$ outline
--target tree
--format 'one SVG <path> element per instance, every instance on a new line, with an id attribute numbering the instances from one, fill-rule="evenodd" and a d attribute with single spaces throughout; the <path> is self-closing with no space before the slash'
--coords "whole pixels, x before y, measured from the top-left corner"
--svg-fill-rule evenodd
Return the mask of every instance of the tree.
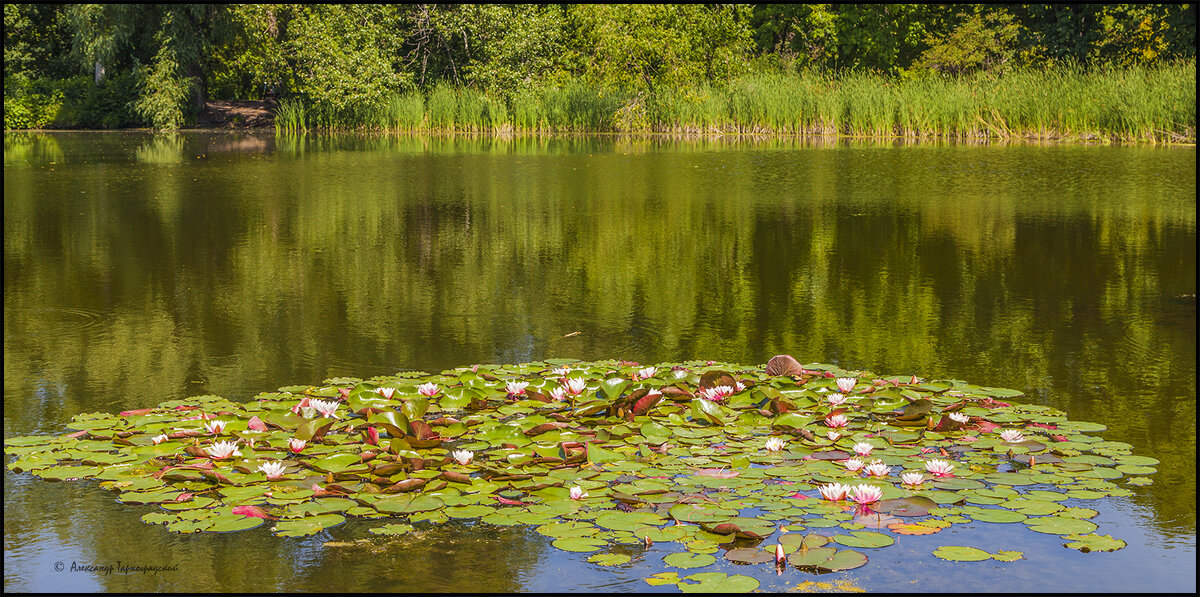
<path id="1" fill-rule="evenodd" d="M 752 9 L 750 24 L 758 52 L 766 54 L 773 53 L 785 61 L 804 66 L 824 67 L 832 65 L 837 56 L 838 42 L 836 21 L 837 15 L 828 4 L 755 4 Z"/>
<path id="2" fill-rule="evenodd" d="M 835 67 L 870 70 L 896 75 L 907 68 L 927 49 L 929 36 L 942 36 L 949 28 L 948 19 L 950 8 L 944 5 L 910 4 L 837 4 L 837 36 L 839 51 Z"/>
<path id="3" fill-rule="evenodd" d="M 930 47 L 916 61 L 915 66 L 950 75 L 961 75 L 978 71 L 1000 73 L 1013 59 L 1016 53 L 1019 28 L 1012 15 L 1002 8 L 991 10 L 977 10 L 970 14 L 959 14 L 961 21 L 947 36 L 939 37 L 931 35 L 926 39 Z"/>
<path id="4" fill-rule="evenodd" d="M 596 81 L 630 89 L 651 91 L 660 85 L 687 86 L 701 80 L 725 80 L 744 66 L 751 48 L 748 12 L 743 8 L 699 5 L 589 5 L 572 5 L 569 17 L 573 35 L 570 41 L 583 59 L 584 76 Z"/>
<path id="5" fill-rule="evenodd" d="M 309 100 L 319 113 L 324 112 L 329 116 L 354 121 L 377 109 L 391 93 L 412 88 L 412 74 L 401 68 L 401 38 L 395 34 L 402 24 L 400 9 L 392 5 L 306 5 L 290 7 L 287 31 L 282 44 L 285 59 L 295 74 L 295 91 Z"/>

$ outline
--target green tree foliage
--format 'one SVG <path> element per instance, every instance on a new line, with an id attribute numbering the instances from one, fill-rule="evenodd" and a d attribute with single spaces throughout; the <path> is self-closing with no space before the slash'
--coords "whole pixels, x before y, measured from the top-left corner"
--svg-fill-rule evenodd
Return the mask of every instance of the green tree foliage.
<path id="1" fill-rule="evenodd" d="M 734 7 L 713 7 L 701 5 L 588 5 L 573 5 L 571 13 L 574 27 L 576 52 L 585 57 L 583 64 L 584 75 L 592 80 L 630 89 L 652 91 L 662 85 L 682 87 L 701 81 L 726 80 L 744 68 L 751 49 L 751 41 L 747 10 Z"/>
<path id="2" fill-rule="evenodd" d="M 553 120 L 591 93 L 600 106 L 616 102 L 614 112 L 598 117 L 590 107 L 578 113 L 637 129 L 664 101 L 698 106 L 746 74 L 810 71 L 843 80 L 862 71 L 905 80 L 929 71 L 956 78 L 1068 62 L 1089 70 L 1101 65 L 1156 67 L 1167 61 L 1195 58 L 1195 4 L 765 4 L 748 6 L 709 4 L 550 5 L 494 4 L 234 4 L 5 4 L 5 119 L 21 126 L 116 126 L 140 120 L 162 129 L 183 126 L 210 98 L 257 99 L 271 95 L 288 100 L 297 118 L 351 126 L 382 119 L 419 126 L 415 117 L 440 87 L 439 103 L 453 94 L 477 122 Z M 81 87 L 78 77 L 87 77 L 96 89 Z M 537 97 L 543 108 L 528 106 Z"/>
<path id="3" fill-rule="evenodd" d="M 969 16 L 961 15 L 962 20 L 952 32 L 941 38 L 931 35 L 926 40 L 929 46 L 916 62 L 917 69 L 927 69 L 950 75 L 960 75 L 981 71 L 1000 73 L 1006 67 L 1011 66 L 1016 53 L 1019 28 L 1012 15 L 1002 8 L 975 12 Z"/>
<path id="4" fill-rule="evenodd" d="M 758 4 L 753 6 L 750 22 L 757 50 L 761 53 L 773 53 L 788 63 L 793 63 L 799 66 L 810 66 L 825 67 L 836 62 L 838 47 L 837 13 L 827 4 Z"/>
<path id="5" fill-rule="evenodd" d="M 283 55 L 288 66 L 294 72 L 294 91 L 306 98 L 321 117 L 336 121 L 357 121 L 382 106 L 390 94 L 412 86 L 412 75 L 400 68 L 400 39 L 392 34 L 401 24 L 399 8 L 389 5 L 303 5 L 288 7 L 289 16 L 282 42 Z"/>

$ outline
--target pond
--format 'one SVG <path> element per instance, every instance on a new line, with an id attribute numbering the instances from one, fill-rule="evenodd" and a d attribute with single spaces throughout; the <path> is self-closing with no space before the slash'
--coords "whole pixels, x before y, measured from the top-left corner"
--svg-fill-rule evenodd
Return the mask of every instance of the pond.
<path id="1" fill-rule="evenodd" d="M 710 359 L 759 367 L 776 354 L 857 370 L 1017 389 L 1025 402 L 1057 408 L 1069 418 L 1108 426 L 1100 436 L 1162 461 L 1148 486 L 1129 485 L 1130 495 L 1085 501 L 1102 533 L 1128 542 L 1119 551 L 1082 553 L 1024 526 L 977 522 L 927 537 L 904 537 L 859 569 L 822 575 L 721 561 L 707 570 L 754 576 L 766 591 L 813 589 L 813 582 L 878 591 L 1196 591 L 1196 148 L 776 139 L 700 139 L 591 137 L 353 136 L 286 138 L 268 134 L 187 133 L 172 137 L 124 133 L 6 134 L 4 177 L 4 435 L 65 434 L 74 414 L 137 409 L 180 397 L 211 394 L 241 402 L 283 386 L 493 363 L 519 363 L 550 358 L 621 359 L 648 364 Z M 156 506 L 119 504 L 94 482 L 52 482 L 4 470 L 5 589 L 12 591 L 677 591 L 642 579 L 670 569 L 662 561 L 679 546 L 658 542 L 622 566 L 599 566 L 528 528 L 464 521 L 425 526 L 400 541 L 370 535 L 354 520 L 306 538 L 281 538 L 261 529 L 229 534 L 175 534 L 139 520 Z M 939 544 L 973 542 L 1026 553 L 1016 562 L 948 562 L 930 555 Z"/>

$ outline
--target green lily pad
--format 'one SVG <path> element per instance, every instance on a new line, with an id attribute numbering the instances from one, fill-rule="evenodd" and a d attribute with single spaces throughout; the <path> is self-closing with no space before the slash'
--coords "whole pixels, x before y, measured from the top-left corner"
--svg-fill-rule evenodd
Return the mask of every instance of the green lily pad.
<path id="1" fill-rule="evenodd" d="M 797 551 L 788 556 L 787 561 L 793 565 L 802 568 L 811 568 L 823 571 L 835 571 L 848 570 L 860 567 L 866 564 L 868 560 L 867 555 L 851 550 L 837 550 L 832 547 L 818 547 L 810 549 Z"/>
<path id="2" fill-rule="evenodd" d="M 830 537 L 830 540 L 849 547 L 860 548 L 877 548 L 892 545 L 895 541 L 893 537 L 884 533 L 861 531 L 851 531 L 849 535 L 840 534 Z"/>
<path id="3" fill-rule="evenodd" d="M 1031 530 L 1042 533 L 1059 535 L 1080 534 L 1086 534 L 1094 531 L 1099 527 L 1094 523 L 1082 519 L 1066 517 L 1051 516 L 1032 518 L 1025 521 Z"/>
<path id="4" fill-rule="evenodd" d="M 1072 534 L 1065 536 L 1072 541 L 1062 544 L 1066 547 L 1078 550 L 1085 553 L 1092 551 L 1100 551 L 1104 552 L 1120 550 L 1126 546 L 1126 542 L 1106 535 L 1089 534 Z"/>
<path id="5" fill-rule="evenodd" d="M 552 543 L 554 547 L 567 551 L 580 552 L 584 552 L 597 551 L 607 546 L 608 542 L 604 540 L 591 537 L 565 537 L 557 539 Z"/>
<path id="6" fill-rule="evenodd" d="M 607 566 L 613 566 L 626 564 L 632 559 L 628 554 L 608 553 L 603 553 L 590 556 L 587 561 L 598 565 Z"/>
<path id="7" fill-rule="evenodd" d="M 755 578 L 743 575 L 727 575 L 723 573 L 712 572 L 714 573 L 699 573 L 688 576 L 684 579 L 695 581 L 695 583 L 681 582 L 676 584 L 682 592 L 719 593 L 744 593 L 756 590 L 759 586 L 759 581 Z"/>
<path id="8" fill-rule="evenodd" d="M 977 548 L 965 546 L 941 546 L 933 551 L 933 555 L 939 558 L 951 561 L 980 561 L 992 559 L 992 554 L 986 551 Z"/>
<path id="9" fill-rule="evenodd" d="M 679 552 L 667 555 L 663 560 L 666 565 L 679 568 L 696 568 L 710 565 L 716 562 L 716 558 L 709 554 Z"/>
<path id="10" fill-rule="evenodd" d="M 316 516 L 277 521 L 273 529 L 274 535 L 286 537 L 295 537 L 312 535 L 327 528 L 341 524 L 345 521 L 345 517 L 337 514 L 325 514 Z"/>

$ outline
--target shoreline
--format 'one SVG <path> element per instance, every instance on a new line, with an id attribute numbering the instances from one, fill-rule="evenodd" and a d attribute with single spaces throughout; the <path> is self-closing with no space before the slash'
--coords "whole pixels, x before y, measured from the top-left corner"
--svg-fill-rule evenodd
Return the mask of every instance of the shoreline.
<path id="1" fill-rule="evenodd" d="M 1081 137 L 1064 136 L 1050 137 L 1012 135 L 1003 137 L 964 136 L 817 134 L 756 132 L 703 132 L 647 131 L 643 132 L 503 130 L 485 131 L 451 130 L 315 129 L 299 132 L 284 132 L 271 125 L 239 126 L 231 124 L 227 126 L 202 126 L 184 127 L 174 131 L 157 131 L 149 127 L 132 127 L 112 129 L 5 129 L 4 134 L 119 133 L 143 133 L 155 135 L 167 135 L 189 133 L 254 135 L 264 133 L 288 137 L 298 137 L 311 134 L 317 136 L 447 136 L 506 138 L 521 137 L 613 137 L 627 139 L 651 139 L 729 141 L 799 140 L 832 142 L 851 141 L 870 141 L 917 145 L 924 143 L 940 143 L 978 145 L 1031 144 L 1097 146 L 1135 146 L 1196 147 L 1196 140 L 1176 141 L 1123 140 L 1095 136 Z"/>

